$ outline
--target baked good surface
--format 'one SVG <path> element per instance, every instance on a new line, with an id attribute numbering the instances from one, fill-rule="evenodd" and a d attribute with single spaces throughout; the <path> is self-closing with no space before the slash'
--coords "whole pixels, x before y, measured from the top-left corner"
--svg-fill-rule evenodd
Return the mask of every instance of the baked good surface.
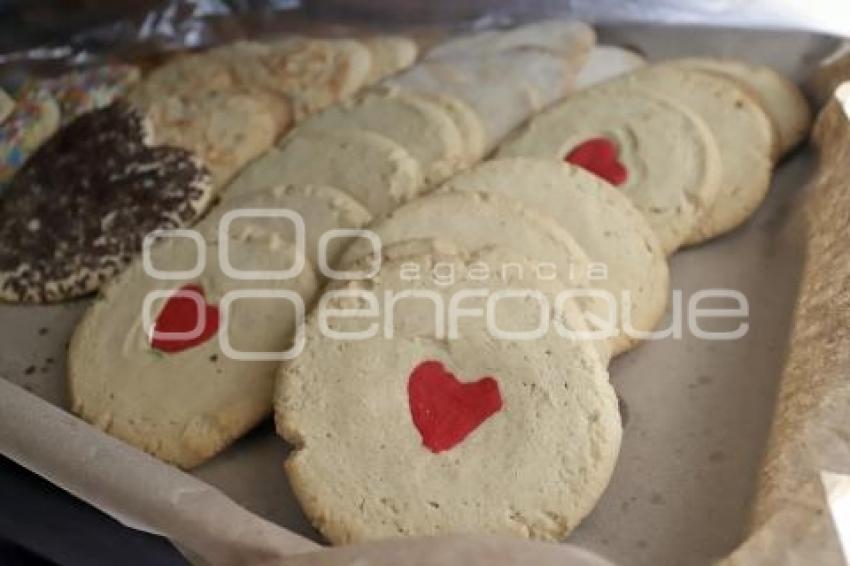
<path id="1" fill-rule="evenodd" d="M 188 469 L 208 460 L 260 422 L 270 412 L 274 377 L 279 360 L 241 360 L 223 349 L 220 332 L 226 335 L 231 348 L 238 352 L 283 352 L 291 347 L 299 316 L 292 298 L 270 296 L 269 292 L 295 292 L 307 305 L 319 285 L 309 262 L 295 277 L 264 280 L 242 280 L 225 276 L 219 262 L 220 243 L 207 243 L 202 251 L 193 239 L 175 236 L 155 243 L 150 252 L 150 264 L 162 273 L 189 270 L 203 260 L 200 276 L 171 279 L 152 276 L 141 260 L 137 260 L 105 288 L 74 331 L 68 354 L 68 381 L 71 410 L 87 422 L 167 462 Z M 285 270 L 296 262 L 296 247 L 270 235 L 262 238 L 229 240 L 228 252 L 232 266 L 242 270 Z M 225 307 L 220 301 L 230 292 L 258 291 L 262 294 L 242 296 Z M 144 325 L 143 309 L 149 307 L 150 329 Z"/>
<path id="2" fill-rule="evenodd" d="M 775 131 L 776 149 L 774 156 L 778 158 L 790 151 L 807 137 L 812 121 L 811 110 L 801 90 L 791 81 L 780 73 L 766 66 L 747 63 L 739 60 L 704 58 L 687 58 L 673 61 L 671 64 L 681 68 L 691 69 L 713 73 L 730 78 L 748 89 L 761 105 L 769 117 Z"/>
<path id="3" fill-rule="evenodd" d="M 262 101 L 244 91 L 236 90 L 219 90 L 192 94 L 188 96 L 175 96 L 159 98 L 147 105 L 143 110 L 152 123 L 153 143 L 180 147 L 193 152 L 203 159 L 210 169 L 216 188 L 222 187 L 240 170 L 248 163 L 260 155 L 274 143 L 278 130 L 275 116 Z"/>
<path id="4" fill-rule="evenodd" d="M 589 512 L 610 478 L 620 441 L 621 429 L 616 399 L 601 361 L 589 343 L 549 334 L 531 341 L 495 339 L 478 316 L 459 320 L 458 340 L 439 338 L 430 301 L 405 301 L 396 304 L 392 324 L 394 338 L 364 340 L 328 338 L 315 314 L 307 322 L 307 346 L 302 356 L 280 369 L 275 405 L 277 429 L 295 448 L 284 466 L 293 488 L 310 520 L 335 544 L 406 535 L 426 535 L 454 532 L 498 533 L 553 540 L 562 538 Z M 424 254 L 385 260 L 376 278 L 332 287 L 341 291 L 364 290 L 383 296 L 386 291 L 417 291 L 435 293 L 449 301 L 457 292 L 527 290 L 528 282 L 517 275 L 502 272 L 505 263 L 533 270 L 532 262 L 507 250 L 495 248 L 459 255 Z M 513 332 L 535 327 L 542 314 L 535 300 L 513 299 L 500 306 L 494 316 Z M 545 311 L 544 318 L 559 318 L 568 328 L 581 328 L 581 317 L 568 302 L 564 311 Z M 366 329 L 366 320 L 331 318 L 328 326 L 339 333 Z M 455 276 L 449 285 L 436 282 L 429 273 L 438 264 L 450 266 Z M 330 296 L 325 302 L 333 309 L 362 308 L 354 298 Z M 425 275 L 412 281 L 403 274 L 415 265 Z M 464 300 L 465 307 L 482 308 L 484 298 Z"/>
<path id="5" fill-rule="evenodd" d="M 418 47 L 415 41 L 407 37 L 401 36 L 373 36 L 361 40 L 362 44 L 368 49 L 371 56 L 371 65 L 367 80 L 367 84 L 373 84 L 408 67 L 414 63 L 418 54 Z"/>
<path id="6" fill-rule="evenodd" d="M 546 50 L 561 55 L 572 56 L 576 50 L 584 50 L 593 45 L 596 39 L 594 30 L 586 24 L 575 20 L 553 19 L 522 25 L 506 30 L 488 30 L 462 35 L 446 41 L 430 49 L 425 55 L 425 59 L 434 60 L 450 60 L 464 57 L 499 54 L 501 52 L 529 48 Z"/>
<path id="7" fill-rule="evenodd" d="M 243 170 L 224 192 L 225 201 L 258 188 L 284 183 L 329 185 L 346 192 L 376 215 L 384 214 L 423 190 L 424 179 L 421 167 L 405 148 L 382 134 L 362 129 L 338 129 L 332 130 L 299 128 Z"/>
<path id="8" fill-rule="evenodd" d="M 34 154 L 0 197 L 0 295 L 4 300 L 28 302 L 51 302 L 88 294 L 118 272 L 141 250 L 143 238 L 152 230 L 183 227 L 193 222 L 206 208 L 212 193 L 212 185 L 206 167 L 192 154 L 180 148 L 147 145 L 151 138 L 144 117 L 126 106 L 119 104 L 85 114 L 61 130 Z"/>
<path id="9" fill-rule="evenodd" d="M 285 98 L 291 105 L 295 120 L 300 121 L 307 116 L 354 94 L 367 83 L 372 64 L 370 51 L 357 40 L 300 38 L 296 37 L 268 43 L 241 41 L 209 51 L 209 57 L 221 59 L 230 69 L 233 75 L 243 86 L 262 89 Z"/>
<path id="10" fill-rule="evenodd" d="M 269 187 L 241 194 L 220 204 L 195 227 L 207 241 L 218 241 L 224 232 L 232 239 L 248 240 L 273 234 L 285 241 L 303 247 L 302 252 L 314 266 L 318 266 L 320 249 L 325 253 L 325 266 L 333 266 L 349 240 L 341 237 L 331 239 L 325 244 L 321 243 L 323 236 L 333 229 L 356 229 L 364 226 L 371 221 L 372 215 L 365 207 L 342 190 L 330 186 L 289 184 Z M 257 216 L 266 212 L 275 214 L 281 211 L 295 214 L 303 227 L 303 236 L 297 235 L 295 222 L 291 219 L 278 216 Z M 230 222 L 226 226 L 222 225 L 223 217 L 234 212 L 247 214 Z M 303 242 L 298 242 L 299 237 L 303 238 Z"/>
<path id="11" fill-rule="evenodd" d="M 459 129 L 448 113 L 438 105 L 419 95 L 387 88 L 371 91 L 345 104 L 330 108 L 302 122 L 298 130 L 362 129 L 383 135 L 407 150 L 421 166 L 426 182 L 437 183 L 450 176 L 464 164 L 465 150 Z"/>
<path id="12" fill-rule="evenodd" d="M 536 112 L 567 94 L 572 86 L 574 75 L 582 64 L 589 45 L 576 49 L 568 56 L 538 47 L 518 47 L 498 52 L 485 52 L 472 56 L 453 58 L 427 59 L 387 81 L 410 91 L 453 95 L 467 103 L 478 116 L 486 132 L 485 153 L 488 153 L 514 129 Z"/>
<path id="13" fill-rule="evenodd" d="M 605 266 L 605 277 L 589 281 L 593 287 L 607 291 L 616 305 L 618 334 L 611 339 L 612 352 L 617 354 L 629 349 L 636 341 L 630 329 L 652 331 L 665 313 L 669 290 L 669 272 L 666 256 L 657 238 L 646 220 L 622 192 L 578 167 L 552 160 L 519 157 L 488 161 L 456 176 L 444 185 L 442 190 L 493 192 L 511 197 L 552 218 L 568 230 L 591 261 Z"/>
<path id="14" fill-rule="evenodd" d="M 536 116 L 499 148 L 498 157 L 535 156 L 566 161 L 586 169 L 619 188 L 646 217 L 666 253 L 673 253 L 696 228 L 701 215 L 710 208 L 720 188 L 722 169 L 717 142 L 701 118 L 663 98 L 640 91 L 618 80 L 576 93 Z"/>
<path id="15" fill-rule="evenodd" d="M 607 321 L 608 304 L 595 296 L 591 296 L 583 291 L 590 288 L 589 280 L 593 267 L 586 253 L 569 232 L 552 219 L 525 206 L 520 202 L 500 194 L 469 191 L 437 193 L 412 201 L 366 227 L 375 234 L 383 247 L 413 239 L 444 239 L 471 250 L 491 246 L 503 246 L 521 253 L 533 253 L 538 260 L 546 263 L 544 277 L 559 281 L 562 286 L 584 296 L 577 300 L 582 308 Z M 358 260 L 372 251 L 372 244 L 364 239 L 357 239 L 343 254 L 339 262 L 339 269 L 348 269 Z M 610 348 L 605 341 L 595 341 L 601 356 L 607 360 L 610 356 Z"/>
<path id="16" fill-rule="evenodd" d="M 646 58 L 628 49 L 611 45 L 598 45 L 589 50 L 586 61 L 577 75 L 574 83 L 577 89 L 586 88 L 640 68 L 646 66 Z"/>
<path id="17" fill-rule="evenodd" d="M 686 243 L 695 244 L 731 231 L 749 219 L 765 198 L 770 187 L 773 165 L 773 154 L 776 141 L 770 119 L 755 98 L 733 81 L 720 76 L 668 67 L 650 67 L 631 74 L 617 81 L 635 88 L 644 89 L 672 101 L 696 114 L 707 125 L 719 148 L 722 165 L 720 187 L 713 204 L 700 216 L 696 229 L 688 238 Z"/>

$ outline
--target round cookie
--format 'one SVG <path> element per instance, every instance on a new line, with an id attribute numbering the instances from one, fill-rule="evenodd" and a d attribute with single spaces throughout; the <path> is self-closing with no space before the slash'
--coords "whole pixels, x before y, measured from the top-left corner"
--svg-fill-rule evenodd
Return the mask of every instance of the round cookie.
<path id="1" fill-rule="evenodd" d="M 700 216 L 697 229 L 691 233 L 686 243 L 695 244 L 732 230 L 746 221 L 762 203 L 770 187 L 773 164 L 772 157 L 776 141 L 769 118 L 756 100 L 731 80 L 710 74 L 667 67 L 653 67 L 638 71 L 617 81 L 622 87 L 643 89 L 661 96 L 694 112 L 707 125 L 718 145 L 722 164 L 720 189 L 714 203 Z M 668 163 L 680 163 L 671 159 Z"/>
<path id="2" fill-rule="evenodd" d="M 312 264 L 318 266 L 318 254 L 320 238 L 331 229 L 355 229 L 363 227 L 371 221 L 372 215 L 363 205 L 341 190 L 328 186 L 290 184 L 270 187 L 240 194 L 237 198 L 229 199 L 217 206 L 195 228 L 208 241 L 218 241 L 221 218 L 228 212 L 241 209 L 279 210 L 284 209 L 298 214 L 302 220 L 305 228 L 303 253 Z M 242 217 L 231 222 L 229 232 L 231 239 L 248 240 L 274 231 L 283 241 L 296 242 L 294 223 L 284 218 Z M 349 241 L 347 238 L 334 238 L 329 241 L 325 249 L 326 265 L 332 266 Z"/>
<path id="3" fill-rule="evenodd" d="M 209 173 L 193 154 L 178 148 L 149 146 L 149 129 L 141 115 L 121 103 L 85 114 L 61 130 L 35 153 L 0 197 L 0 297 L 8 301 L 53 302 L 90 293 L 119 271 L 139 252 L 144 236 L 152 230 L 185 226 L 192 223 L 205 209 L 212 193 Z"/>
<path id="4" fill-rule="evenodd" d="M 748 90 L 751 94 L 755 96 L 767 114 L 774 128 L 777 145 L 773 156 L 778 158 L 791 150 L 807 137 L 812 121 L 812 113 L 807 101 L 798 87 L 791 81 L 770 67 L 726 59 L 696 58 L 687 58 L 671 61 L 665 64 L 681 68 L 714 73 L 731 79 Z"/>
<path id="5" fill-rule="evenodd" d="M 15 108 L 15 101 L 10 97 L 6 91 L 0 88 L 0 124 L 2 124 L 12 113 Z"/>
<path id="6" fill-rule="evenodd" d="M 362 129 L 316 130 L 299 128 L 243 170 L 225 191 L 224 198 L 228 199 L 259 188 L 283 183 L 328 185 L 344 191 L 360 202 L 376 216 L 386 213 L 417 194 L 423 189 L 424 181 L 420 165 L 401 145 L 380 134 Z"/>
<path id="7" fill-rule="evenodd" d="M 128 99 L 132 102 L 144 106 L 160 98 L 175 96 L 192 96 L 203 92 L 232 89 L 237 85 L 230 67 L 224 61 L 203 53 L 178 55 L 152 70 L 136 85 L 128 95 Z"/>
<path id="8" fill-rule="evenodd" d="M 180 147 L 193 152 L 203 159 L 212 173 L 215 187 L 222 187 L 249 162 L 260 155 L 273 144 L 277 134 L 277 125 L 275 117 L 264 103 L 247 93 L 228 89 L 182 97 L 176 96 L 158 99 L 143 109 L 153 125 L 153 144 Z"/>
<path id="9" fill-rule="evenodd" d="M 417 94 L 390 89 L 381 89 L 369 92 L 348 103 L 331 108 L 302 122 L 298 130 L 364 129 L 384 135 L 404 148 L 419 162 L 427 183 L 434 184 L 444 180 L 462 167 L 466 155 L 460 131 L 450 116 L 436 104 Z"/>
<path id="10" fill-rule="evenodd" d="M 578 52 L 585 52 L 591 48 L 595 42 L 595 31 L 585 23 L 574 20 L 564 20 L 552 19 L 532 23 L 505 30 L 489 30 L 463 35 L 444 42 L 430 49 L 424 58 L 431 60 L 448 60 L 464 57 L 472 57 L 517 49 L 534 48 L 543 49 L 571 57 Z"/>
<path id="11" fill-rule="evenodd" d="M 371 57 L 371 67 L 366 84 L 373 84 L 410 66 L 415 62 L 418 52 L 418 47 L 415 41 L 407 37 L 401 36 L 375 36 L 362 39 L 361 43 L 369 50 Z"/>
<path id="12" fill-rule="evenodd" d="M 401 88 L 417 92 L 449 94 L 463 100 L 476 114 L 483 125 L 486 135 L 484 154 L 488 153 L 494 148 L 513 130 L 528 119 L 531 115 L 566 95 L 570 89 L 573 77 L 572 65 L 562 56 L 536 46 L 508 50 L 497 53 L 484 53 L 475 56 L 424 61 L 388 81 Z"/>
<path id="13" fill-rule="evenodd" d="M 255 84 L 243 85 L 235 75 L 233 67 L 238 67 L 236 62 L 213 56 L 209 53 L 178 56 L 156 68 L 135 86 L 128 94 L 127 99 L 133 105 L 143 110 L 154 106 L 161 105 L 163 100 L 175 98 L 179 100 L 201 99 L 226 95 L 248 96 L 264 106 L 274 116 L 278 131 L 282 131 L 290 127 L 292 122 L 292 111 L 288 100 Z"/>
<path id="14" fill-rule="evenodd" d="M 636 342 L 624 329 L 623 308 L 629 306 L 628 318 L 630 327 L 642 331 L 652 331 L 664 315 L 669 293 L 669 271 L 665 255 L 656 236 L 643 216 L 620 191 L 578 167 L 552 160 L 519 157 L 488 161 L 454 177 L 443 186 L 443 190 L 493 192 L 513 198 L 553 218 L 569 231 L 591 260 L 606 265 L 607 278 L 590 281 L 593 286 L 609 292 L 617 302 L 619 334 L 610 340 L 614 356 L 628 349 Z M 628 293 L 629 302 L 623 303 L 623 293 Z"/>
<path id="15" fill-rule="evenodd" d="M 465 165 L 470 165 L 482 160 L 486 150 L 486 134 L 482 121 L 473 109 L 461 98 L 453 95 L 439 92 L 422 92 L 418 93 L 442 108 L 452 118 L 460 133 L 466 152 Z"/>
<path id="16" fill-rule="evenodd" d="M 646 65 L 645 58 L 631 50 L 611 45 L 599 45 L 592 48 L 588 55 L 587 60 L 576 77 L 575 84 L 576 89 L 586 88 L 613 78 L 633 71 Z"/>
<path id="17" fill-rule="evenodd" d="M 274 406 L 278 432 L 295 447 L 284 468 L 306 515 L 332 543 L 343 544 L 403 535 L 430 535 L 444 533 L 497 533 L 551 540 L 561 539 L 589 513 L 610 479 L 622 436 L 616 398 L 604 367 L 589 344 L 558 335 L 554 330 L 535 340 L 507 340 L 494 336 L 481 316 L 460 317 L 458 339 L 439 338 L 430 303 L 407 300 L 395 304 L 391 321 L 392 339 L 359 340 L 331 337 L 321 329 L 319 311 L 314 311 L 306 324 L 307 346 L 301 357 L 281 367 Z M 386 293 L 417 292 L 436 294 L 447 304 L 461 292 L 527 291 L 527 279 L 501 267 L 508 264 L 532 271 L 535 263 L 505 249 L 495 248 L 459 255 L 426 254 L 385 262 L 375 279 L 332 286 L 333 291 L 371 292 L 380 300 Z M 506 300 L 496 310 L 495 319 L 516 331 L 538 327 L 542 314 L 536 300 Z M 336 332 L 361 331 L 374 321 L 330 316 L 329 327 Z M 319 309 L 362 309 L 355 299 L 326 294 Z M 574 310 L 559 312 L 552 309 L 542 315 L 553 327 L 556 317 L 571 329 L 582 324 Z M 454 277 L 450 284 L 439 283 L 429 275 L 436 266 L 449 266 Z M 484 308 L 485 297 L 464 299 L 463 308 Z M 413 280 L 403 275 L 413 267 L 425 275 Z"/>
<path id="18" fill-rule="evenodd" d="M 524 253 L 534 253 L 536 259 L 547 262 L 552 279 L 557 279 L 566 289 L 585 289 L 590 286 L 589 280 L 593 267 L 584 250 L 577 244 L 572 235 L 551 218 L 529 209 L 516 200 L 492 193 L 465 192 L 432 194 L 407 203 L 368 227 L 380 240 L 383 247 L 407 240 L 426 238 L 440 238 L 471 249 L 499 245 Z M 364 239 L 357 239 L 344 253 L 339 262 L 340 269 L 347 269 L 357 260 L 371 252 L 371 243 Z M 608 319 L 606 303 L 595 297 L 581 297 L 580 306 L 604 321 Z M 597 344 L 601 355 L 607 360 L 610 356 L 609 346 L 601 342 Z"/>
<path id="19" fill-rule="evenodd" d="M 498 157 L 536 156 L 563 160 L 581 166 L 617 186 L 645 216 L 667 254 L 674 252 L 694 231 L 702 214 L 710 208 L 720 187 L 721 165 L 717 143 L 704 123 L 693 114 L 664 99 L 627 86 L 619 87 L 621 79 L 576 93 L 535 117 L 498 151 Z"/>
<path id="20" fill-rule="evenodd" d="M 246 86 L 263 89 L 282 96 L 289 100 L 296 121 L 353 95 L 366 84 L 372 63 L 369 50 L 358 41 L 343 39 L 293 38 L 269 43 L 242 41 L 212 50 L 208 56 L 220 59 L 230 66 L 237 81 Z"/>
<path id="21" fill-rule="evenodd" d="M 281 352 L 290 347 L 299 318 L 296 310 L 288 300 L 266 296 L 246 297 L 232 302 L 225 313 L 220 301 L 229 293 L 254 290 L 278 292 L 295 291 L 308 306 L 319 285 L 309 264 L 294 278 L 257 281 L 225 277 L 219 263 L 219 244 L 207 243 L 205 253 L 189 238 L 177 237 L 157 242 L 151 249 L 150 262 L 158 271 L 190 270 L 201 258 L 205 266 L 198 277 L 170 280 L 150 276 L 139 259 L 102 290 L 102 294 L 89 308 L 73 333 L 68 352 L 68 385 L 71 410 L 92 425 L 163 460 L 187 469 L 210 459 L 265 418 L 271 410 L 275 375 L 279 360 L 246 361 L 229 356 L 216 333 L 225 332 L 232 348 L 240 352 Z M 228 254 L 239 269 L 281 270 L 293 265 L 298 252 L 291 244 L 271 238 L 229 241 Z M 152 297 L 149 314 L 154 333 L 144 326 L 143 311 L 147 297 Z M 195 328 L 201 332 L 195 337 L 168 336 L 164 333 L 189 333 Z"/>
<path id="22" fill-rule="evenodd" d="M 30 89 L 22 93 L 15 103 L 14 109 L 0 125 L 0 184 L 7 183 L 36 149 L 56 132 L 59 127 L 61 118 L 58 104 L 46 91 Z"/>

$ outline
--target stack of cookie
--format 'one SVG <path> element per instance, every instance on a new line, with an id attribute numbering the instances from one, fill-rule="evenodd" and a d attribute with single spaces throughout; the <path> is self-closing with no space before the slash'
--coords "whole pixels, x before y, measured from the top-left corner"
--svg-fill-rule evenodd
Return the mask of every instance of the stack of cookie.
<path id="1" fill-rule="evenodd" d="M 584 74 L 588 88 L 543 111 L 497 150 L 495 158 L 456 175 L 435 191 L 399 207 L 369 226 L 385 248 L 378 253 L 360 239 L 343 253 L 337 267 L 360 278 L 330 285 L 306 323 L 307 347 L 301 357 L 280 367 L 275 406 L 278 432 L 296 448 L 285 464 L 294 491 L 312 522 L 335 544 L 409 534 L 420 535 L 460 532 L 512 533 L 540 539 L 561 539 L 589 512 L 610 478 L 620 443 L 619 413 L 606 368 L 611 356 L 626 351 L 656 327 L 665 310 L 669 287 L 667 255 L 684 245 L 713 237 L 740 225 L 753 213 L 766 195 L 773 163 L 805 137 L 809 113 L 798 91 L 772 70 L 736 62 L 690 59 L 644 68 L 640 59 L 617 50 L 599 51 L 596 59 L 619 62 Z M 583 335 L 560 333 L 564 326 Z"/>
<path id="2" fill-rule="evenodd" d="M 729 62 L 685 60 L 647 68 L 639 56 L 609 46 L 592 51 L 593 31 L 579 23 L 551 21 L 509 30 L 476 33 L 437 46 L 416 66 L 339 104 L 313 114 L 351 89 L 340 84 L 369 83 L 383 74 L 363 71 L 351 46 L 305 48 L 302 40 L 270 46 L 240 44 L 212 52 L 204 63 L 177 61 L 144 84 L 130 98 L 153 117 L 153 134 L 201 155 L 214 171 L 208 185 L 221 199 L 193 232 L 149 239 L 149 252 L 106 287 L 75 331 L 67 361 L 73 411 L 101 428 L 171 463 L 192 468 L 217 454 L 275 409 L 279 433 L 296 448 L 285 466 L 293 487 L 310 520 L 334 543 L 397 535 L 479 531 L 557 540 L 568 534 L 593 507 L 610 478 L 620 446 L 620 416 L 606 365 L 654 329 L 665 311 L 669 285 L 667 256 L 681 246 L 720 234 L 746 220 L 765 196 L 773 163 L 803 137 L 809 116 L 796 90 L 768 69 Z M 347 68 L 341 83 L 311 71 L 314 49 Z M 372 48 L 396 71 L 404 57 L 386 42 Z M 279 63 L 281 53 L 303 53 L 304 66 Z M 234 109 L 209 123 L 200 118 L 212 107 Z M 226 148 L 257 132 L 264 134 L 236 152 Z M 294 85 L 305 97 L 281 96 L 280 84 Z M 271 140 L 291 120 L 296 128 L 276 143 Z M 501 147 L 504 135 L 542 109 Z M 586 88 L 560 102 L 577 80 Z M 245 127 L 262 114 L 266 128 Z M 364 226 L 384 247 L 364 238 Z M 497 159 L 477 163 L 494 148 Z M 305 325 L 296 324 L 313 303 Z"/>
<path id="3" fill-rule="evenodd" d="M 479 160 L 485 150 L 487 126 L 493 120 L 460 96 L 381 84 L 346 102 L 302 119 L 295 129 L 242 170 L 220 193 L 221 201 L 197 224 L 195 235 L 150 241 L 150 252 L 105 287 L 76 330 L 69 353 L 68 368 L 73 412 L 123 439 L 181 467 L 193 467 L 214 456 L 271 412 L 274 378 L 282 353 L 298 340 L 296 322 L 320 291 L 321 283 L 353 236 L 327 237 L 329 230 L 357 230 Z M 469 99 L 488 97 L 492 89 L 536 93 L 537 73 L 522 70 L 539 57 L 548 70 L 553 59 L 559 72 L 545 80 L 548 98 L 564 97 L 594 38 L 590 27 L 572 22 L 553 22 L 540 27 L 551 30 L 547 48 L 535 45 L 537 35 L 522 28 L 492 34 L 492 51 L 506 56 L 505 77 L 499 82 L 487 43 L 460 49 L 445 68 L 480 68 L 479 76 L 493 75 Z M 495 117 L 510 112 L 523 121 L 538 107 L 528 101 L 517 115 L 516 96 L 487 104 Z M 210 67 L 201 70 L 207 82 L 222 80 Z M 253 47 L 234 45 L 225 60 Z M 241 296 L 244 300 L 223 305 L 225 297 Z M 263 211 L 289 211 L 268 216 Z M 152 88 L 144 81 L 140 93 Z M 529 56 L 511 56 L 529 50 Z"/>
<path id="4" fill-rule="evenodd" d="M 695 244 L 720 235 L 741 225 L 753 214 L 768 193 L 774 163 L 807 136 L 811 118 L 807 102 L 794 84 L 769 68 L 735 61 L 707 59 L 683 59 L 641 69 L 585 90 L 535 117 L 499 149 L 498 156 L 535 156 L 575 163 L 620 188 L 646 217 L 668 255 L 684 245 Z"/>
<path id="5" fill-rule="evenodd" d="M 128 92 L 127 100 L 96 110 L 131 87 L 139 73 L 129 66 L 108 66 L 26 86 L 15 109 L 0 129 L 0 152 L 6 150 L 8 158 L 0 166 L 0 178 L 41 145 L 0 196 L 0 235 L 0 295 L 4 300 L 24 302 L 55 302 L 91 293 L 122 270 L 140 251 L 144 236 L 152 230 L 191 226 L 207 208 L 222 187 L 249 162 L 264 152 L 298 119 L 349 96 L 366 85 L 410 64 L 416 56 L 416 45 L 405 37 L 381 36 L 362 41 L 346 40 L 295 39 L 271 43 L 241 42 L 193 55 L 178 57 L 151 72 Z M 70 122 L 54 135 L 61 122 Z"/>
<path id="6" fill-rule="evenodd" d="M 292 124 L 315 112 L 349 97 L 368 84 L 410 65 L 416 57 L 416 45 L 406 37 L 374 37 L 368 40 L 295 38 L 266 43 L 244 41 L 217 48 L 203 53 L 179 57 L 153 71 L 129 96 L 129 101 L 152 119 L 155 142 L 186 148 L 198 154 L 210 167 L 216 187 L 223 187 L 246 164 L 266 151 L 280 134 L 286 132 Z"/>

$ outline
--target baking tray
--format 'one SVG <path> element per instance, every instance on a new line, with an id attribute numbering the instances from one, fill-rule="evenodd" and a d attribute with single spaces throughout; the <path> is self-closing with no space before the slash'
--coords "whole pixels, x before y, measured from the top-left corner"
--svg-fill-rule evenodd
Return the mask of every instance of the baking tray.
<path id="1" fill-rule="evenodd" d="M 748 334 L 733 342 L 703 341 L 685 331 L 682 338 L 647 343 L 615 360 L 609 372 L 622 402 L 625 426 L 622 450 L 614 477 L 598 507 L 567 540 L 623 565 L 706 564 L 731 552 L 746 537 L 749 507 L 768 433 L 803 261 L 803 237 L 791 218 L 795 202 L 813 170 L 813 155 L 804 147 L 779 165 L 768 200 L 746 226 L 715 241 L 679 252 L 671 258 L 673 288 L 681 291 L 685 300 L 701 288 L 726 288 L 741 291 L 749 301 Z M 598 27 L 600 42 L 626 45 L 645 53 L 651 61 L 690 55 L 731 56 L 772 66 L 801 82 L 817 62 L 837 45 L 837 39 L 806 33 L 623 25 Z M 91 300 L 86 299 L 55 306 L 20 306 L 0 304 L 0 375 L 50 403 L 65 407 L 65 353 L 73 327 Z M 268 422 L 209 463 L 192 472 L 198 479 L 218 488 L 249 511 L 315 541 L 321 540 L 301 513 L 280 468 L 288 449 Z"/>

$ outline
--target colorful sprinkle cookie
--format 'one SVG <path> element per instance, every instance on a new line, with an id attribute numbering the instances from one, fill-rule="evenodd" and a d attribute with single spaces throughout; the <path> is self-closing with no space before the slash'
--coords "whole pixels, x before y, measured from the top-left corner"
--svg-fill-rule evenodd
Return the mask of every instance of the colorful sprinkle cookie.
<path id="1" fill-rule="evenodd" d="M 9 95 L 6 91 L 0 89 L 0 123 L 3 123 L 10 115 L 13 111 L 15 107 L 15 102 Z"/>
<path id="2" fill-rule="evenodd" d="M 60 124 L 60 110 L 56 101 L 46 90 L 32 89 L 25 89 L 17 101 L 14 109 L 0 126 L 0 184 L 8 182 L 14 174 L 37 148 L 57 130 Z"/>

